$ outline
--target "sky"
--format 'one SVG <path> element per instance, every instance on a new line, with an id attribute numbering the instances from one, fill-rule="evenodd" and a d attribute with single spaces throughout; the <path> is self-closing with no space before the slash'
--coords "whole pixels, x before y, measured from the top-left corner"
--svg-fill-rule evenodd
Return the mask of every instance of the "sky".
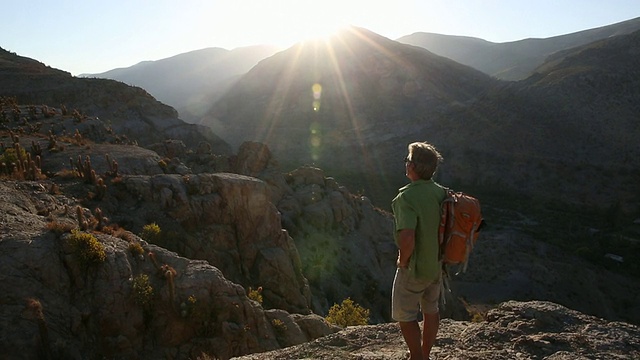
<path id="1" fill-rule="evenodd" d="M 547 38 L 612 24 L 640 17 L 640 0 L 348 0 L 101 0 L 0 0 L 3 15 L 0 24 L 0 48 L 40 61 L 49 66 L 69 72 L 73 75 L 101 73 L 115 68 L 128 67 L 143 61 L 158 60 L 191 51 L 211 47 L 228 49 L 263 44 L 279 45 L 285 48 L 305 39 L 327 35 L 342 26 L 352 25 L 362 27 L 392 39 L 419 32 L 475 37 L 494 42 L 506 42 L 532 38 Z"/>

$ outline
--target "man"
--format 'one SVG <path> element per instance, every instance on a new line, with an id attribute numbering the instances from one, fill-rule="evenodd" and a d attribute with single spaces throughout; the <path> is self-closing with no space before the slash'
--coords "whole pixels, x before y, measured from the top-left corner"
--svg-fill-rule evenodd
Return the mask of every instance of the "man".
<path id="1" fill-rule="evenodd" d="M 392 294 L 392 318 L 398 321 L 404 338 L 409 348 L 411 360 L 429 359 L 430 352 L 435 342 L 440 319 L 438 305 L 442 280 L 438 246 L 438 230 L 440 218 L 440 206 L 445 197 L 445 190 L 432 179 L 438 165 L 443 159 L 435 147 L 425 142 L 415 142 L 408 145 L 408 155 L 405 160 L 406 175 L 412 182 L 398 190 L 399 194 L 392 201 L 395 229 L 395 241 L 399 248 L 399 253 Z M 416 317 L 421 309 L 423 316 L 423 330 L 422 334 Z"/>

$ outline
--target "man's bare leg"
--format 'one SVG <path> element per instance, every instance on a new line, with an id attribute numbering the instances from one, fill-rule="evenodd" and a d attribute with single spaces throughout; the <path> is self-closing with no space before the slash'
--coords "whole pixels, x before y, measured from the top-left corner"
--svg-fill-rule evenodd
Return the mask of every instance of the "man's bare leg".
<path id="1" fill-rule="evenodd" d="M 423 356 L 421 344 L 421 333 L 419 325 L 417 321 L 410 322 L 399 322 L 402 334 L 406 343 L 408 345 L 411 357 L 409 358 L 412 360 L 423 360 Z"/>
<path id="2" fill-rule="evenodd" d="M 439 324 L 439 313 L 438 312 L 431 314 L 423 314 L 423 320 L 422 349 L 422 353 L 425 359 L 429 359 L 430 352 L 435 343 L 437 335 Z"/>

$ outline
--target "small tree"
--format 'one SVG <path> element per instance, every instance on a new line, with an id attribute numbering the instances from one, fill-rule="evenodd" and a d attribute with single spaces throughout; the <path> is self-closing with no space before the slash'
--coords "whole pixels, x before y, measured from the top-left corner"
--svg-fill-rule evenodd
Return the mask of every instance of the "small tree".
<path id="1" fill-rule="evenodd" d="M 329 313 L 326 318 L 327 322 L 343 327 L 361 325 L 367 325 L 369 320 L 370 310 L 366 309 L 355 303 L 349 298 L 343 300 L 342 305 L 335 304 L 329 309 Z"/>

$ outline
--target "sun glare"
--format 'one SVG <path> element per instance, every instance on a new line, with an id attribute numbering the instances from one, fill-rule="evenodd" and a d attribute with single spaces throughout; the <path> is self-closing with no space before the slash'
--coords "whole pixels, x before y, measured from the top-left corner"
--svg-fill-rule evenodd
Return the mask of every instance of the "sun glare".
<path id="1" fill-rule="evenodd" d="M 351 25 L 347 19 L 352 10 L 347 2 L 341 2 L 329 0 L 321 1 L 297 0 L 275 0 L 271 2 L 264 2 L 253 6 L 252 12 L 243 17 L 244 30 L 255 38 L 258 37 L 262 40 L 257 43 L 268 43 L 287 47 L 299 42 L 326 39 L 340 30 Z M 228 34 L 232 36 L 241 34 Z"/>

